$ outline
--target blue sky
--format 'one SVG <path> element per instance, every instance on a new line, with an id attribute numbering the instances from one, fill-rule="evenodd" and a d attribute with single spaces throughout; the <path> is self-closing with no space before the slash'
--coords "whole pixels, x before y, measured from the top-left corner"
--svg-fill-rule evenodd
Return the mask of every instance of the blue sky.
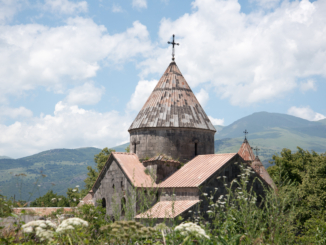
<path id="1" fill-rule="evenodd" d="M 128 141 L 128 128 L 171 60 L 171 48 L 167 43 L 174 33 L 180 46 L 176 47 L 176 61 L 181 71 L 214 124 L 228 125 L 242 117 L 261 111 L 284 113 L 314 121 L 325 118 L 326 64 L 326 1 L 310 1 L 251 0 L 247 1 L 223 0 L 174 1 L 168 0 L 95 0 L 91 1 L 63 0 L 0 0 L 0 154 L 16 158 L 55 148 L 73 148 L 91 146 L 102 148 L 114 146 Z"/>

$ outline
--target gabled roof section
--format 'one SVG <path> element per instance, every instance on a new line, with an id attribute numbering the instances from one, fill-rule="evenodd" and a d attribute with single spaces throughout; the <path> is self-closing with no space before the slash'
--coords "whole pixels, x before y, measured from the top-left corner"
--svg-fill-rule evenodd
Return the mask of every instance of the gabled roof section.
<path id="1" fill-rule="evenodd" d="M 167 179 L 160 184 L 160 188 L 188 187 L 197 187 L 205 181 L 217 171 L 234 157 L 238 154 L 236 153 L 228 153 L 224 154 L 217 154 L 199 155 L 197 156 L 186 164 L 180 169 Z"/>
<path id="2" fill-rule="evenodd" d="M 157 203 L 151 208 L 145 212 L 138 215 L 134 217 L 139 219 L 142 218 L 144 219 L 149 218 L 174 218 L 182 213 L 186 211 L 196 204 L 199 203 L 199 200 L 183 200 L 179 201 L 161 201 Z"/>
<path id="3" fill-rule="evenodd" d="M 112 152 L 98 177 L 93 186 L 94 189 L 94 187 L 103 177 L 109 166 L 112 161 L 109 159 L 115 159 L 117 163 L 125 174 L 126 176 L 135 187 L 155 187 L 156 183 L 152 180 L 150 176 L 145 173 L 145 168 L 141 162 L 139 161 L 138 156 L 134 153 L 130 153 Z"/>
<path id="4" fill-rule="evenodd" d="M 141 128 L 166 127 L 189 128 L 207 129 L 206 130 L 216 131 L 205 112 L 199 103 L 185 79 L 178 68 L 175 62 L 171 62 L 150 96 L 132 124 L 128 131 Z"/>
<path id="5" fill-rule="evenodd" d="M 275 184 L 269 174 L 266 169 L 261 162 L 258 156 L 256 156 L 255 160 L 252 162 L 251 167 L 267 182 L 270 186 L 274 188 L 276 187 Z"/>
<path id="6" fill-rule="evenodd" d="M 240 148 L 238 152 L 239 155 L 246 161 L 254 161 L 255 157 L 255 156 L 249 143 L 247 140 L 248 139 L 245 139 Z"/>
<path id="7" fill-rule="evenodd" d="M 123 170 L 126 175 L 136 188 L 137 187 L 153 187 L 157 184 L 152 180 L 150 176 L 145 173 L 145 168 L 141 162 L 139 160 L 137 155 L 133 153 L 124 153 L 114 152 L 112 153 L 114 157 Z"/>

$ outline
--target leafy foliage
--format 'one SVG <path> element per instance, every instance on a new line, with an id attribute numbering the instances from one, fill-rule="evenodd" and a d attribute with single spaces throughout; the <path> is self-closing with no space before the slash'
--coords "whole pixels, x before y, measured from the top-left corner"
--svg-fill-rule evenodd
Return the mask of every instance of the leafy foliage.
<path id="1" fill-rule="evenodd" d="M 295 220 L 302 228 L 309 219 L 316 218 L 326 222 L 325 212 L 326 210 L 326 154 L 319 154 L 313 151 L 305 151 L 298 147 L 298 152 L 293 153 L 288 149 L 283 149 L 280 155 L 274 155 L 273 158 L 275 165 L 268 168 L 268 171 L 278 187 L 280 196 L 284 197 L 291 197 L 294 201 L 293 205 L 296 207 L 296 215 Z"/>
<path id="2" fill-rule="evenodd" d="M 85 190 L 82 191 L 83 196 L 84 195 L 88 194 L 87 193 L 92 187 L 105 164 L 108 159 L 108 158 L 111 153 L 116 151 L 112 149 L 108 149 L 107 147 L 103 149 L 102 150 L 102 151 L 94 156 L 94 161 L 96 165 L 95 168 L 94 168 L 90 166 L 87 167 L 88 172 L 87 175 L 88 177 L 84 180 L 85 184 Z"/>
<path id="3" fill-rule="evenodd" d="M 51 190 L 44 195 L 36 199 L 30 203 L 30 206 L 33 207 L 69 207 L 69 203 L 68 198 L 62 195 L 58 195 Z"/>

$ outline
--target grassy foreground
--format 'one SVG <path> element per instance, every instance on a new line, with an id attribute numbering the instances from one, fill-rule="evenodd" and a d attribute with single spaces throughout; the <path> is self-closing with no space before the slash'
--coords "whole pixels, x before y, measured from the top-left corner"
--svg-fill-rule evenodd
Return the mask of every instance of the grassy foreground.
<path id="1" fill-rule="evenodd" d="M 277 191 L 270 189 L 265 189 L 265 196 L 261 202 L 256 201 L 259 199 L 248 184 L 248 180 L 253 171 L 250 167 L 242 166 L 242 173 L 240 178 L 234 181 L 227 187 L 228 193 L 220 196 L 217 200 L 213 200 L 214 193 L 203 193 L 203 195 L 210 203 L 209 209 L 205 213 L 201 210 L 193 211 L 190 220 L 179 218 L 172 220 L 166 219 L 167 226 L 163 223 L 157 224 L 153 218 L 150 226 L 147 222 L 121 219 L 119 209 L 115 215 L 115 223 L 108 219 L 105 214 L 105 209 L 88 205 L 76 208 L 70 218 L 58 212 L 53 214 L 45 220 L 33 221 L 26 224 L 22 222 L 14 226 L 10 229 L 2 228 L 0 239 L 0 244 L 139 244 L 276 244 L 326 244 L 326 225 L 324 213 L 326 196 L 325 188 L 326 162 L 325 154 L 310 153 L 299 148 L 295 154 L 286 149 L 279 155 L 273 157 L 275 164 L 269 171 L 278 187 Z M 0 205 L 0 217 L 11 216 L 11 203 L 1 196 Z"/>

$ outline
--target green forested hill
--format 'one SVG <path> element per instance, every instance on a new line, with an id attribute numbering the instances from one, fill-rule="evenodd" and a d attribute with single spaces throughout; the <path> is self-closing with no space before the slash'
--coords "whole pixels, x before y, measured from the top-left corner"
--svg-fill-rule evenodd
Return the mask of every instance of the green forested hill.
<path id="1" fill-rule="evenodd" d="M 284 114 L 263 112 L 259 112 L 240 119 L 228 126 L 222 128 L 215 136 L 215 153 L 232 152 L 237 152 L 243 141 L 244 136 L 243 132 L 246 128 L 249 133 L 247 137 L 251 146 L 260 148 L 259 155 L 264 162 L 265 167 L 269 166 L 268 162 L 274 153 L 279 153 L 284 147 L 295 151 L 297 146 L 298 146 L 306 150 L 313 150 L 320 153 L 326 152 L 326 120 L 314 122 Z"/>
<path id="2" fill-rule="evenodd" d="M 40 195 L 44 195 L 47 191 L 51 189 L 59 194 L 65 194 L 67 189 L 78 185 L 83 187 L 87 172 L 87 166 L 94 166 L 94 155 L 99 153 L 102 149 L 91 147 L 71 149 L 55 149 L 46 151 L 33 155 L 17 159 L 0 158 L 0 193 L 9 197 L 15 195 L 16 200 L 22 198 L 26 200 L 32 200 Z M 278 153 L 284 148 L 288 148 L 295 151 L 297 146 L 307 150 L 314 150 L 319 153 L 326 152 L 326 119 L 316 122 L 309 121 L 299 118 L 283 114 L 275 113 L 259 112 L 240 119 L 228 126 L 215 126 L 217 130 L 215 137 L 215 152 L 220 153 L 237 152 L 243 141 L 244 136 L 243 132 L 246 128 L 249 133 L 247 137 L 251 146 L 260 148 L 259 155 L 266 167 L 270 166 L 267 161 L 271 159 L 273 154 Z M 124 152 L 129 143 L 110 148 L 120 152 Z"/>

